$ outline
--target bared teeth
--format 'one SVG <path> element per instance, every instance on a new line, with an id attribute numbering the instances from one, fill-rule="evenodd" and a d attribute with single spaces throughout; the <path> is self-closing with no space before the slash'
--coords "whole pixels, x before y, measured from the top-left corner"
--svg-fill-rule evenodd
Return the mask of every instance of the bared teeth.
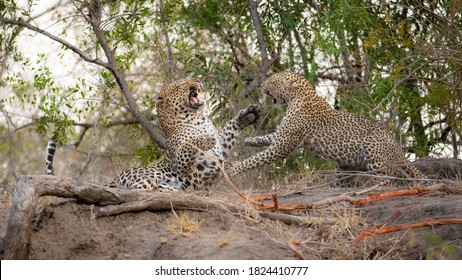
<path id="1" fill-rule="evenodd" d="M 189 102 L 192 108 L 197 109 L 199 108 L 204 104 L 199 100 L 198 95 L 200 93 L 204 91 L 200 85 L 195 85 L 190 87 Z"/>

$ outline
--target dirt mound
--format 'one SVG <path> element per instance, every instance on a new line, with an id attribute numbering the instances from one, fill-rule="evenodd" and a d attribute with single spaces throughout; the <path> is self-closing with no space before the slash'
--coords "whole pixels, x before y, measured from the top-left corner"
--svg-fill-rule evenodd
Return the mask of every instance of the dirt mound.
<path id="1" fill-rule="evenodd" d="M 92 206 L 67 201 L 56 205 L 47 206 L 39 221 L 34 225 L 29 257 L 33 259 L 242 259 L 282 259 L 293 258 L 293 253 L 287 243 L 275 241 L 272 237 L 284 240 L 284 235 L 276 233 L 273 228 L 263 225 L 257 228 L 247 226 L 246 222 L 237 220 L 225 214 L 206 212 L 187 211 L 163 212 L 156 213 L 145 211 L 137 213 L 126 213 L 111 217 L 103 217 L 96 219 L 92 215 Z"/>

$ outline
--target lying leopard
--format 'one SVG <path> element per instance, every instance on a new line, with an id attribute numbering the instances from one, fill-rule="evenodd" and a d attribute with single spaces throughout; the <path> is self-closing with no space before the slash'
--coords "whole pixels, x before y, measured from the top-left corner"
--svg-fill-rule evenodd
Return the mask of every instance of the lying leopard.
<path id="1" fill-rule="evenodd" d="M 198 95 L 202 90 L 202 86 L 197 79 L 181 79 L 168 84 L 160 91 L 157 107 L 158 120 L 166 139 L 166 145 L 164 156 L 160 161 L 156 162 L 145 168 L 139 167 L 129 169 L 105 186 L 128 189 L 157 190 L 167 190 L 205 189 L 211 186 L 215 178 L 221 173 L 214 159 L 221 164 L 229 155 L 236 142 L 239 133 L 246 127 L 258 121 L 262 109 L 257 105 L 252 105 L 241 111 L 225 125 L 221 133 L 216 128 L 212 122 L 202 114 L 200 109 L 203 105 Z M 48 144 L 48 154 L 46 158 L 48 175 L 53 173 L 52 163 L 55 146 Z M 197 148 L 205 151 L 206 155 L 202 154 Z"/>
<path id="2" fill-rule="evenodd" d="M 199 100 L 198 93 L 202 92 L 202 87 L 199 81 L 195 79 L 184 79 L 167 84 L 160 93 L 157 108 L 158 120 L 166 138 L 166 150 L 162 160 L 145 168 L 132 168 L 122 173 L 110 186 L 131 189 L 142 189 L 151 190 L 158 189 L 183 190 L 190 188 L 195 189 L 208 188 L 220 172 L 219 168 L 213 158 L 222 163 L 229 155 L 236 142 L 236 138 L 245 127 L 255 122 L 259 119 L 261 111 L 260 106 L 252 105 L 241 111 L 231 120 L 226 124 L 221 133 L 216 128 L 211 121 L 202 114 L 200 109 L 204 104 Z M 202 154 L 194 145 L 205 151 L 206 155 Z"/>
<path id="3" fill-rule="evenodd" d="M 378 174 L 402 177 L 424 178 L 425 176 L 412 165 L 403 154 L 400 146 L 387 131 L 374 121 L 365 117 L 335 110 L 326 102 L 315 93 L 315 89 L 302 75 L 289 71 L 285 71 L 274 75 L 262 83 L 262 92 L 270 95 L 276 103 L 287 105 L 286 114 L 275 132 L 264 136 L 244 139 L 246 144 L 252 146 L 268 146 L 267 149 L 241 162 L 225 162 L 225 171 L 231 176 L 235 176 L 240 173 L 275 161 L 283 158 L 296 148 L 303 147 L 308 149 L 321 156 L 334 160 L 338 170 L 355 171 L 371 171 Z"/>

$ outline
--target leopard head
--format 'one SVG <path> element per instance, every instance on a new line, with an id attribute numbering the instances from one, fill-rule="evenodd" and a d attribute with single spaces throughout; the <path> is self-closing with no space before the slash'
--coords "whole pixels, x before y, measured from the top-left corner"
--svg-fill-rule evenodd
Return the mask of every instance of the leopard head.
<path id="1" fill-rule="evenodd" d="M 202 92 L 203 88 L 199 80 L 190 78 L 173 81 L 164 86 L 160 93 L 158 97 L 158 106 L 161 106 L 165 108 L 175 109 L 175 111 L 196 111 L 202 107 L 203 103 L 198 99 L 198 94 Z"/>
<path id="2" fill-rule="evenodd" d="M 176 125 L 179 121 L 184 120 L 199 113 L 200 109 L 204 103 L 199 98 L 199 94 L 203 92 L 203 87 L 199 80 L 191 78 L 176 80 L 164 86 L 158 97 L 157 106 L 157 110 L 159 121 L 163 129 L 166 133 Z"/>
<path id="3" fill-rule="evenodd" d="M 293 101 L 293 100 L 301 97 L 305 94 L 314 94 L 314 87 L 301 75 L 297 73 L 289 71 L 284 71 L 273 75 L 262 83 L 261 88 L 263 93 L 268 95 L 273 98 L 274 103 L 279 104 L 287 104 Z"/>

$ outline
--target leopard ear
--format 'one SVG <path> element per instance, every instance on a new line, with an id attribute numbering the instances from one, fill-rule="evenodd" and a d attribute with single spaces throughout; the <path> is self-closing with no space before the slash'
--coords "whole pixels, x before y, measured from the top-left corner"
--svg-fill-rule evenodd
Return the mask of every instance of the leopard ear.
<path id="1" fill-rule="evenodd" d="M 291 87 L 289 88 L 295 89 L 293 88 L 298 88 L 298 83 L 294 80 L 291 81 L 289 86 Z"/>

